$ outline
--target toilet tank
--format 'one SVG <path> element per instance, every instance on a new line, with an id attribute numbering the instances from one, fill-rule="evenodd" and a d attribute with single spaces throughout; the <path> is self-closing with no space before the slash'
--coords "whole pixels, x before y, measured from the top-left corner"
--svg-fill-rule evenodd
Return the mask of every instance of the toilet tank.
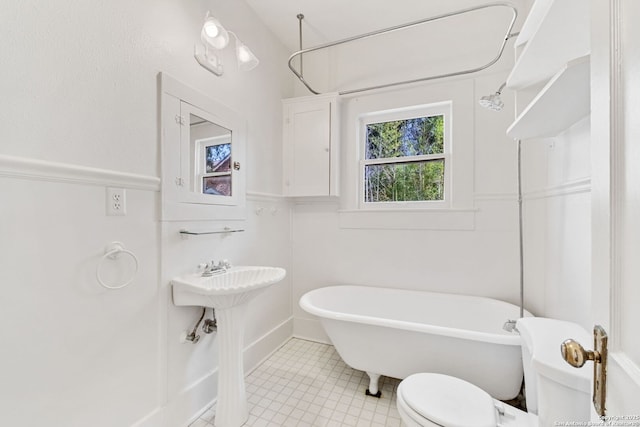
<path id="1" fill-rule="evenodd" d="M 530 317 L 518 320 L 517 327 L 522 339 L 522 350 L 527 408 L 530 413 L 538 414 L 539 426 L 550 426 L 556 423 L 575 421 L 589 421 L 590 417 L 592 367 L 574 368 L 563 360 L 560 347 L 564 340 L 572 338 L 590 349 L 593 344 L 593 336 L 578 324 L 554 319 Z"/>

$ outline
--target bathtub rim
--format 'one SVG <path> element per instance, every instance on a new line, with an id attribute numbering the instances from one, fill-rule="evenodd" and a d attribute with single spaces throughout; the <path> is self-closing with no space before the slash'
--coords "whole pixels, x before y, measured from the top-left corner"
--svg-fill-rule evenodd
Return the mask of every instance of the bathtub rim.
<path id="1" fill-rule="evenodd" d="M 332 285 L 314 289 L 305 293 L 299 300 L 300 307 L 305 311 L 322 319 L 350 322 L 424 333 L 428 333 L 456 338 L 510 346 L 521 346 L 521 336 L 516 332 L 510 335 L 498 333 L 483 332 L 466 329 L 420 323 L 361 315 L 342 313 L 319 307 L 311 303 L 312 296 L 333 288 L 359 288 L 390 291 L 431 294 L 463 299 L 478 299 L 496 302 L 502 305 L 511 306 L 519 310 L 519 307 L 507 302 L 491 298 L 479 296 L 407 289 L 360 285 L 343 284 L 345 285 Z M 525 310 L 525 317 L 532 317 L 531 313 Z M 504 318 L 505 322 L 510 319 Z"/>

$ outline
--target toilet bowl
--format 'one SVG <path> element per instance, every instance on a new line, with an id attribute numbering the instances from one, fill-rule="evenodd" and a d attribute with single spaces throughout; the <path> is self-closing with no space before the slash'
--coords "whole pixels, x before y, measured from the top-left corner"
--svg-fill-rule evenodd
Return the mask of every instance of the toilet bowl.
<path id="1" fill-rule="evenodd" d="M 492 398 L 489 394 L 473 384 L 455 377 L 432 373 L 419 373 L 408 377 L 399 384 L 397 391 L 397 407 L 404 424 L 409 427 L 494 427 L 498 426 L 511 427 L 532 427 L 537 426 L 535 416 L 512 407 Z"/>
<path id="2" fill-rule="evenodd" d="M 525 412 L 494 399 L 486 392 L 473 384 L 455 377 L 433 373 L 421 373 L 410 375 L 399 384 L 397 391 L 397 407 L 404 424 L 410 427 L 551 427 L 557 422 L 576 421 L 590 421 L 590 371 L 586 369 L 574 369 L 561 358 L 560 345 L 568 337 L 583 342 L 589 342 L 590 334 L 577 324 L 558 320 L 542 318 L 524 318 L 516 323 L 522 337 L 522 355 L 526 389 L 526 396 L 529 412 Z"/>

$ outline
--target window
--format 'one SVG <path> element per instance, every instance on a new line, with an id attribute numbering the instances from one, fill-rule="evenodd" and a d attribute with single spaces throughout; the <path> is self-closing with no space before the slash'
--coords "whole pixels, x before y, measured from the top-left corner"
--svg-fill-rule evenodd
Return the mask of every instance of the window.
<path id="1" fill-rule="evenodd" d="M 475 105 L 475 79 L 468 79 L 419 85 L 393 91 L 382 91 L 342 100 L 342 119 L 345 124 L 341 136 L 345 145 L 342 149 L 341 194 L 339 215 L 340 227 L 347 229 L 462 230 L 472 230 L 475 226 L 474 183 Z M 378 168 L 394 168 L 430 160 L 442 162 L 444 177 L 440 180 L 442 199 L 426 200 L 413 200 L 407 196 L 386 201 L 366 201 L 365 166 L 379 164 Z M 443 140 L 441 154 L 422 150 L 410 154 L 420 158 L 413 159 L 404 155 L 396 157 L 385 154 L 374 159 L 366 157 L 367 125 L 435 116 L 442 116 Z"/>
<path id="2" fill-rule="evenodd" d="M 232 183 L 231 164 L 231 143 L 222 143 L 213 145 L 203 144 L 204 148 L 204 172 L 202 175 L 202 193 L 226 196 L 231 196 Z"/>
<path id="3" fill-rule="evenodd" d="M 362 131 L 362 145 L 360 166 L 361 186 L 361 204 L 367 207 L 383 207 L 398 206 L 415 207 L 442 206 L 447 200 L 450 189 L 448 183 L 450 164 L 450 133 L 449 129 L 450 103 L 416 107 L 399 111 L 372 113 L 361 119 Z"/>

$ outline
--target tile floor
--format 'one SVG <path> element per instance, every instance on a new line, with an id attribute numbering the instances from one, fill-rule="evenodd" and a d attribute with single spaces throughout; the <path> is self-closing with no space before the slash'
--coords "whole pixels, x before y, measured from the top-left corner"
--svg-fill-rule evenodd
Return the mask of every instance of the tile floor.
<path id="1" fill-rule="evenodd" d="M 343 426 L 398 427 L 402 425 L 395 403 L 396 391 L 399 380 L 384 377 L 380 379 L 381 399 L 365 396 L 364 392 L 368 387 L 368 376 L 363 372 L 355 370 L 346 365 L 331 345 L 324 344 L 293 338 L 246 377 L 246 386 L 250 412 L 246 427 L 331 427 Z M 189 427 L 210 427 L 214 424 L 215 414 L 215 407 L 208 410 Z"/>

